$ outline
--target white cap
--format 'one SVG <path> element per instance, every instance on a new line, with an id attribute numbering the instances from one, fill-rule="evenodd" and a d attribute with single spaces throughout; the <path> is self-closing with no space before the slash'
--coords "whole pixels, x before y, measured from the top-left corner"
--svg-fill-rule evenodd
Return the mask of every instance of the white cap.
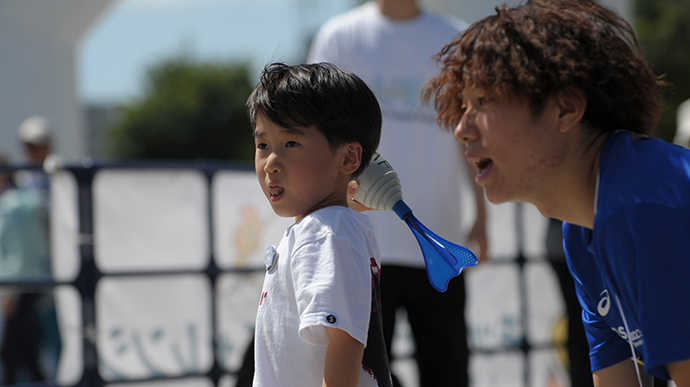
<path id="1" fill-rule="evenodd" d="M 50 143 L 51 137 L 51 129 L 50 122 L 45 117 L 39 116 L 34 116 L 27 119 L 19 126 L 18 133 L 19 139 L 24 143 L 38 146 L 47 145 Z"/>
<path id="2" fill-rule="evenodd" d="M 677 127 L 675 136 L 673 142 L 676 144 L 682 145 L 688 147 L 690 146 L 690 99 L 685 101 L 678 107 L 677 114 Z"/>

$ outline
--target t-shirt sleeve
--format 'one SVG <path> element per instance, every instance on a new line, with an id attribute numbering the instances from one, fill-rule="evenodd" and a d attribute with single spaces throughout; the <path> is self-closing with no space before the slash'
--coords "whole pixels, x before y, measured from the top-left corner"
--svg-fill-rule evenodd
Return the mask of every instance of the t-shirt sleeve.
<path id="1" fill-rule="evenodd" d="M 564 248 L 568 264 L 574 280 L 577 296 L 582 309 L 582 318 L 590 351 L 591 370 L 595 371 L 615 364 L 631 356 L 628 344 L 617 335 L 598 312 L 598 308 L 607 309 L 613 307 L 611 296 L 606 293 L 590 295 L 583 283 L 587 276 L 599 275 L 594 265 L 594 256 L 587 249 L 586 239 L 583 228 L 563 223 Z"/>
<path id="2" fill-rule="evenodd" d="M 293 260 L 292 272 L 298 311 L 300 318 L 299 333 L 303 340 L 316 345 L 325 345 L 329 342 L 326 327 L 338 328 L 344 330 L 361 343 L 366 344 L 371 308 L 371 279 L 369 258 L 358 255 L 352 247 L 349 239 L 329 233 L 320 239 L 299 247 Z"/>
<path id="3" fill-rule="evenodd" d="M 586 336 L 590 349 L 590 356 L 591 370 L 594 371 L 608 367 L 618 363 L 631 356 L 629 345 L 608 325 L 600 315 L 596 312 L 597 308 L 610 308 L 615 307 L 609 294 L 602 294 L 599 302 L 595 302 L 584 292 L 583 288 L 576 283 L 576 292 L 582 306 L 582 319 L 585 329 Z"/>
<path id="4" fill-rule="evenodd" d="M 676 208 L 663 204 L 646 204 L 635 206 L 615 214 L 614 223 L 627 225 L 627 229 L 609 227 L 605 238 L 618 241 L 618 247 L 628 246 L 635 259 L 630 261 L 635 265 L 638 292 L 636 309 L 644 336 L 645 350 L 644 356 L 645 368 L 648 373 L 659 375 L 664 373 L 663 368 L 665 364 L 690 358 L 690 251 L 688 241 L 690 237 L 690 213 L 683 209 Z M 609 248 L 614 249 L 617 244 L 611 244 Z"/>

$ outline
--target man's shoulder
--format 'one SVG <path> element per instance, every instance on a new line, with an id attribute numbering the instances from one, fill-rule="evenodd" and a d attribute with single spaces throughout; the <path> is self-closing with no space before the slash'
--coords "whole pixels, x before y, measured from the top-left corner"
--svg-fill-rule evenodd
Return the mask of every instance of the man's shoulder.
<path id="1" fill-rule="evenodd" d="M 428 24 L 432 25 L 439 29 L 446 29 L 455 32 L 463 32 L 469 27 L 469 23 L 455 16 L 448 14 L 443 14 L 432 11 L 425 11 L 424 14 Z"/>
<path id="2" fill-rule="evenodd" d="M 690 172 L 686 166 L 690 161 L 690 151 L 677 145 L 671 144 L 657 138 L 642 136 L 627 132 L 620 131 L 613 134 L 602 149 L 600 159 L 600 187 L 598 211 L 607 216 L 624 208 L 644 203 L 649 204 L 664 204 L 678 208 L 690 209 L 690 203 L 686 194 L 690 188 Z"/>

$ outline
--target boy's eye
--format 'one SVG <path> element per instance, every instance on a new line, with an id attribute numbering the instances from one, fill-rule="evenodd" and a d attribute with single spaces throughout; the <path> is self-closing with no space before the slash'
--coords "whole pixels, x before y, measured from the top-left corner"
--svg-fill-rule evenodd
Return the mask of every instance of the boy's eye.
<path id="1" fill-rule="evenodd" d="M 264 150 L 268 148 L 268 145 L 264 143 L 257 143 L 256 146 L 256 148 L 260 150 Z"/>
<path id="2" fill-rule="evenodd" d="M 288 141 L 285 146 L 288 148 L 291 148 L 296 146 L 299 144 L 295 141 Z"/>

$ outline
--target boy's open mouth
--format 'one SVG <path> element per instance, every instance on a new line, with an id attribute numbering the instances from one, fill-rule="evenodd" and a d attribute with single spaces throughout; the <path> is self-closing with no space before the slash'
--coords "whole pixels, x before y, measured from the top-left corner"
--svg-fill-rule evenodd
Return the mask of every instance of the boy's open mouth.
<path id="1" fill-rule="evenodd" d="M 271 197 L 273 197 L 281 195 L 284 191 L 285 190 L 281 187 L 277 186 L 269 186 L 269 193 Z"/>

